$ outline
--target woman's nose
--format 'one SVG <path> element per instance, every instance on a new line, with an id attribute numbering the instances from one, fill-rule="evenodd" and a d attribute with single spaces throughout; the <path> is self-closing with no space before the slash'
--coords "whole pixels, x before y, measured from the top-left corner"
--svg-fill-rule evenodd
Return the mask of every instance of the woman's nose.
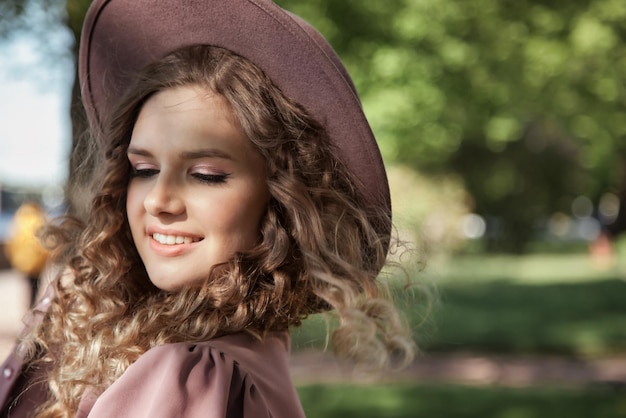
<path id="1" fill-rule="evenodd" d="M 184 201 L 179 187 L 173 182 L 161 177 L 160 177 L 155 182 L 153 186 L 146 196 L 144 202 L 145 209 L 149 214 L 154 216 L 171 215 L 178 215 L 184 213 L 185 209 Z"/>

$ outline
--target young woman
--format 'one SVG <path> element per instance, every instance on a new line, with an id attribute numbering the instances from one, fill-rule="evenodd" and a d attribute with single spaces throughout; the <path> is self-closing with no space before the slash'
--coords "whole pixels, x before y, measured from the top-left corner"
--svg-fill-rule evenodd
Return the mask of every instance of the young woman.
<path id="1" fill-rule="evenodd" d="M 102 150 L 102 167 L 95 179 L 93 203 L 85 221 L 69 218 L 50 230 L 47 239 L 56 243 L 56 259 L 62 273 L 35 312 L 30 332 L 5 364 L 4 410 L 9 416 L 74 417 L 304 417 L 288 371 L 289 329 L 314 312 L 334 311 L 339 324 L 332 334 L 333 349 L 340 355 L 383 368 L 393 360 L 410 361 L 414 348 L 407 326 L 376 279 L 390 244 L 390 204 L 383 162 L 347 73 L 326 41 L 306 23 L 266 0 L 198 0 L 159 2 L 152 0 L 96 0 L 87 14 L 80 52 L 80 72 L 83 97 L 94 139 Z"/>

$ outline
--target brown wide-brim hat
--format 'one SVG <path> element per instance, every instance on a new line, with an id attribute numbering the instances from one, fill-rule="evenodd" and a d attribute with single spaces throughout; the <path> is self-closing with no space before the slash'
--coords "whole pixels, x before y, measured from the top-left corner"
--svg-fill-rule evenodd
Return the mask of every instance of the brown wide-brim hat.
<path id="1" fill-rule="evenodd" d="M 381 155 L 373 134 L 364 114 L 354 86 L 343 64 L 323 36 L 307 23 L 268 0 L 95 0 L 88 10 L 83 27 L 79 56 L 79 76 L 83 101 L 92 129 L 102 130 L 103 115 L 108 115 L 121 97 L 128 91 L 134 81 L 134 76 L 147 65 L 181 48 L 196 45 L 208 45 L 222 47 L 246 58 L 263 70 L 283 93 L 300 104 L 320 123 L 325 127 L 338 152 L 337 156 L 347 167 L 355 184 L 368 204 L 367 210 L 378 214 L 372 219 L 385 240 L 389 237 L 391 208 L 388 183 Z M 381 220 L 380 212 L 390 215 L 388 220 Z"/>

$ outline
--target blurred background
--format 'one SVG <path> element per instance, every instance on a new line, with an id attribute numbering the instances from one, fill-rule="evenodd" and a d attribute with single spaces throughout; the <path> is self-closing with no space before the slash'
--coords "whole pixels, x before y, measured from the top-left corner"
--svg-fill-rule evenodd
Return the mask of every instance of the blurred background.
<path id="1" fill-rule="evenodd" d="M 325 355 L 325 319 L 312 317 L 294 335 L 293 372 L 308 417 L 496 417 L 500 418 L 561 417 L 626 417 L 626 201 L 626 3 L 622 0 L 517 0 L 281 0 L 277 3 L 309 20 L 329 39 L 351 72 L 386 162 L 391 186 L 395 221 L 400 238 L 414 243 L 416 256 L 403 259 L 415 285 L 404 291 L 404 278 L 387 275 L 414 328 L 422 353 L 409 369 L 374 381 Z M 25 202 L 38 202 L 52 217 L 67 210 L 80 212 L 91 162 L 69 157 L 71 150 L 86 146 L 80 139 L 85 127 L 75 77 L 75 51 L 88 0 L 0 0 L 0 242 L 5 243 L 15 211 Z M 4 311 L 0 333 L 11 340 L 28 302 L 26 284 L 1 253 L 0 298 L 15 307 Z"/>

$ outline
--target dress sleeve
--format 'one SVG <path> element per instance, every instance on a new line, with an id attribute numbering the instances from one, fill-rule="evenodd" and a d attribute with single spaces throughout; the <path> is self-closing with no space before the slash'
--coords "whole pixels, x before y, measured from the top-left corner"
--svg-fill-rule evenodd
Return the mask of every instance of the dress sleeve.
<path id="1" fill-rule="evenodd" d="M 8 357 L 0 367 L 2 371 L 0 378 L 0 416 L 22 417 L 30 416 L 31 411 L 45 401 L 48 394 L 45 382 L 45 371 L 39 367 L 23 371 L 24 365 L 24 353 L 16 342 Z M 40 324 L 54 296 L 54 288 L 50 285 L 37 305 L 29 313 L 25 318 L 25 326 L 20 334 L 20 338 L 27 335 Z"/>
<path id="2" fill-rule="evenodd" d="M 116 417 L 153 418 L 271 418 L 263 399 L 256 392 L 254 385 L 244 371 L 240 370 L 239 364 L 221 351 L 207 344 L 180 343 L 160 346 L 148 351 L 127 369 L 125 373 L 96 399 L 87 395 L 83 400 L 77 417 L 102 418 Z"/>

